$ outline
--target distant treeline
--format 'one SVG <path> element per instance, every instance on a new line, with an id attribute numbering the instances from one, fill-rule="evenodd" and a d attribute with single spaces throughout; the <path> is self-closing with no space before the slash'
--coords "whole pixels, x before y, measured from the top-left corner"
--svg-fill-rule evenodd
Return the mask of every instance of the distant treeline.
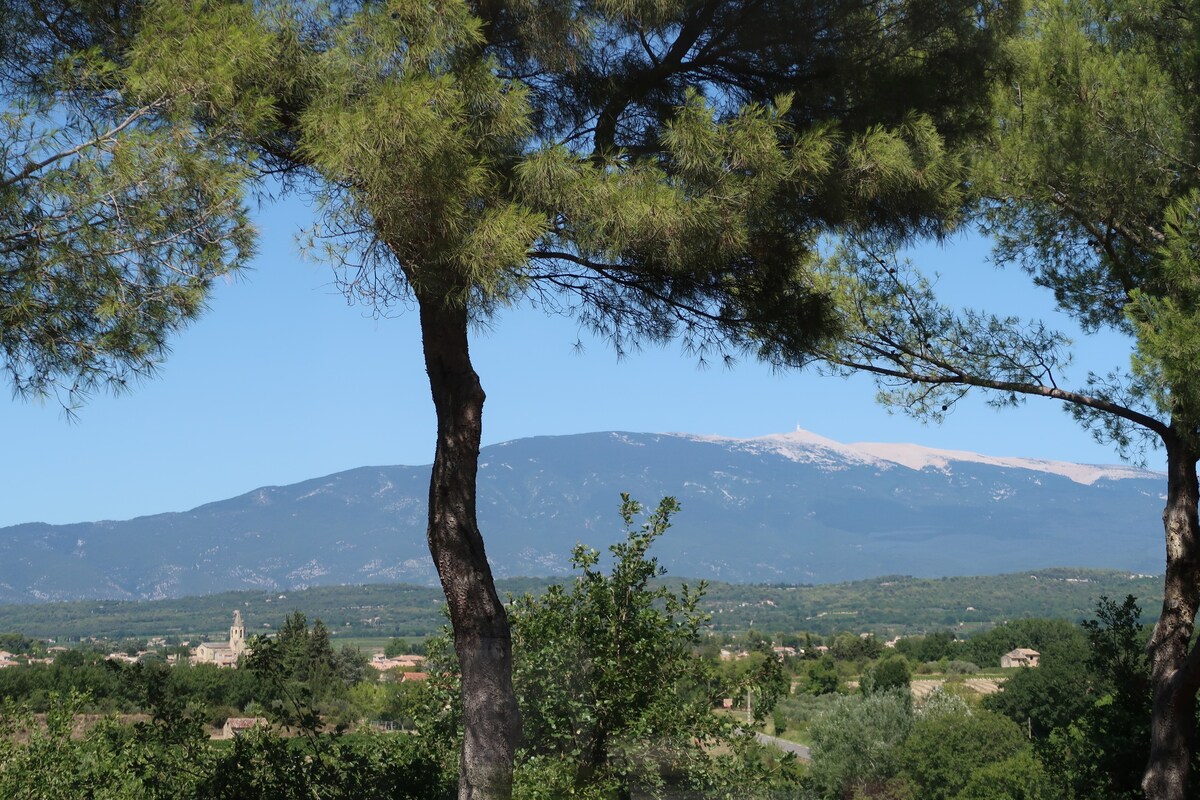
<path id="1" fill-rule="evenodd" d="M 300 610 L 310 618 L 320 618 L 336 636 L 374 637 L 423 636 L 440 631 L 447 620 L 443 613 L 444 597 L 439 587 L 404 584 L 368 584 L 356 586 L 315 587 L 302 590 L 246 590 L 182 598 L 146 601 L 95 600 L 0 606 L 0 632 L 19 632 L 31 638 L 69 640 L 91 637 L 115 639 L 157 636 L 227 640 L 232 610 L 241 609 L 248 634 L 271 633 L 292 610 Z M 517 579 L 499 582 L 501 593 L 540 593 L 553 579 Z"/>
<path id="2" fill-rule="evenodd" d="M 710 614 L 714 630 L 807 631 L 823 635 L 841 631 L 871 631 L 884 636 L 953 628 L 965 633 L 987 629 L 1008 620 L 1032 617 L 1061 618 L 1076 621 L 1089 618 L 1100 596 L 1122 598 L 1132 593 L 1145 609 L 1154 610 L 1161 596 L 1161 578 L 1113 571 L 1052 569 L 1004 575 L 929 579 L 894 576 L 837 584 L 798 586 L 709 582 L 702 605 Z M 162 636 L 225 638 L 232 609 L 241 609 L 249 632 L 269 632 L 294 608 L 323 621 L 334 635 L 361 637 L 425 636 L 437 632 L 445 623 L 441 588 L 400 584 L 371 584 L 359 586 L 317 587 L 299 591 L 242 591 L 159 601 L 82 601 L 29 605 L 0 606 L 0 631 L 15 631 L 31 637 L 67 640 L 90 637 L 111 638 Z M 548 584 L 571 578 L 516 578 L 497 582 L 502 594 L 540 593 Z M 695 585 L 698 581 L 673 579 L 669 582 Z"/>
<path id="3" fill-rule="evenodd" d="M 1162 578 L 1116 571 L 1057 568 L 995 576 L 971 576 L 934 579 L 890 576 L 846 583 L 796 587 L 775 585 L 710 584 L 703 604 L 711 613 L 716 630 L 808 631 L 826 636 L 837 631 L 870 631 L 880 636 L 921 633 L 949 628 L 965 633 L 989 629 L 1008 620 L 1027 618 L 1061 618 L 1076 622 L 1093 617 L 1100 596 L 1120 599 L 1133 594 L 1147 613 L 1146 621 L 1153 619 L 1162 596 Z"/>

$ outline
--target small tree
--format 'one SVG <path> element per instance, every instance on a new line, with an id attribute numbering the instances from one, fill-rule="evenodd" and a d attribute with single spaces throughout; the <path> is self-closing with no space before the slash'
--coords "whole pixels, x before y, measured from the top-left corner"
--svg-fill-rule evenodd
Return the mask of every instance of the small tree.
<path id="1" fill-rule="evenodd" d="M 895 646 L 896 651 L 919 663 L 931 661 L 937 661 L 943 658 L 954 658 L 962 649 L 962 643 L 958 641 L 954 632 L 944 630 L 935 632 L 922 636 L 906 636 L 899 639 Z"/>
<path id="2" fill-rule="evenodd" d="M 901 655 L 893 655 L 878 661 L 872 665 L 864 672 L 860 685 L 860 693 L 867 694 L 882 691 L 907 690 L 910 686 L 911 680 L 911 669 L 907 658 Z"/>
<path id="3" fill-rule="evenodd" d="M 902 746 L 912 724 L 912 701 L 909 692 L 881 692 L 868 695 L 851 695 L 837 698 L 829 710 L 812 721 L 810 728 L 812 763 L 810 775 L 813 785 L 823 797 L 850 797 L 856 789 L 889 784 L 900 774 Z"/>
<path id="4" fill-rule="evenodd" d="M 818 659 L 808 662 L 804 670 L 803 691 L 809 694 L 816 695 L 830 694 L 836 692 L 840 683 L 840 677 L 835 660 L 829 655 L 825 655 Z"/>
<path id="5" fill-rule="evenodd" d="M 260 695 L 255 699 L 269 705 L 278 722 L 305 730 L 317 731 L 323 726 L 318 711 L 328 710 L 332 702 L 346 700 L 351 685 L 365 677 L 367 666 L 366 659 L 354 648 L 347 646 L 340 653 L 333 650 L 328 630 L 321 620 L 316 620 L 310 628 L 304 614 L 297 610 L 289 613 L 275 638 L 255 637 L 245 664 L 258 678 Z"/>
<path id="6" fill-rule="evenodd" d="M 541 597 L 522 596 L 511 603 L 515 659 L 514 680 L 524 722 L 526 770 L 557 764 L 567 772 L 566 784 L 558 787 L 563 792 L 584 792 L 606 786 L 623 796 L 639 786 L 656 786 L 665 772 L 696 788 L 719 784 L 718 762 L 709 751 L 720 744 L 742 747 L 747 734 L 736 733 L 732 721 L 711 713 L 721 690 L 709 663 L 693 653 L 705 615 L 697 609 L 704 583 L 692 590 L 685 584 L 677 591 L 656 581 L 666 572 L 648 552 L 654 541 L 665 533 L 679 504 L 666 497 L 642 525 L 634 527 L 642 506 L 623 494 L 621 510 L 626 540 L 609 547 L 613 564 L 607 573 L 600 569 L 600 552 L 579 544 L 572 553 L 572 566 L 581 573 L 568 586 L 551 585 Z M 768 696 L 759 715 L 768 713 L 774 698 Z M 760 693 L 772 683 L 759 680 L 754 688 Z"/>
<path id="7" fill-rule="evenodd" d="M 387 642 L 384 651 L 384 655 L 389 658 L 394 658 L 398 656 L 408 654 L 425 655 L 425 646 L 422 640 L 412 641 L 402 637 L 394 637 Z"/>
<path id="8" fill-rule="evenodd" d="M 974 770 L 1013 756 L 1028 746 L 1024 734 L 1014 722 L 998 714 L 980 710 L 972 711 L 962 707 L 957 712 L 923 714 L 918 715 L 904 744 L 901 759 L 904 773 L 920 788 L 920 797 L 932 800 L 950 800 L 967 785 Z"/>

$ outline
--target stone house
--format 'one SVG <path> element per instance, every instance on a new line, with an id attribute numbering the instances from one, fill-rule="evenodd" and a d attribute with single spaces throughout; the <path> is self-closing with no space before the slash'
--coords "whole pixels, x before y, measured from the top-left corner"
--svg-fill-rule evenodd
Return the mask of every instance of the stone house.
<path id="1" fill-rule="evenodd" d="M 1040 652 L 1026 648 L 1017 648 L 1001 656 L 1000 663 L 1001 668 L 1020 667 L 1037 667 L 1040 659 Z"/>
<path id="2" fill-rule="evenodd" d="M 231 739 L 255 727 L 268 725 L 268 721 L 263 718 L 240 718 L 232 717 L 227 719 L 222 730 L 221 738 L 226 739 Z"/>

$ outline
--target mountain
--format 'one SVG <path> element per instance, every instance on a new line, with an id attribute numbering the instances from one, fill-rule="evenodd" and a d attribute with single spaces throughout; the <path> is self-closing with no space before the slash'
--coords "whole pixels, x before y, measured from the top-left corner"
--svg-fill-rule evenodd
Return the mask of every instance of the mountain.
<path id="1" fill-rule="evenodd" d="M 802 431 L 747 440 L 677 434 L 601 433 L 522 439 L 482 449 L 478 512 L 497 577 L 567 573 L 569 552 L 578 540 L 600 549 L 622 537 L 617 508 L 623 490 L 650 506 L 669 493 L 683 504 L 674 527 L 655 548 L 671 574 L 739 582 L 828 583 L 888 574 L 923 576 L 991 574 L 1062 565 L 1159 573 L 1163 560 L 1160 521 L 1164 475 L 1129 468 L 994 457 L 908 445 L 842 444 Z M 435 581 L 424 538 L 428 467 L 363 467 L 283 487 L 267 487 L 185 512 L 71 525 L 23 524 L 0 529 L 0 603 L 78 599 L 153 599 L 253 588 L 286 590 L 318 585 Z"/>

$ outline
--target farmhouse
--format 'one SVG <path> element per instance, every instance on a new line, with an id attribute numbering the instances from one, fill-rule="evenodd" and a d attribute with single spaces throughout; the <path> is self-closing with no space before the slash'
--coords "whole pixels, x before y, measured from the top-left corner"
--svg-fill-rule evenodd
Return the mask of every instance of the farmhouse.
<path id="1" fill-rule="evenodd" d="M 263 718 L 254 717 L 250 718 L 240 718 L 232 717 L 227 719 L 222 729 L 221 738 L 226 739 L 231 739 L 253 728 L 261 726 L 266 727 L 270 724 Z"/>
<path id="2" fill-rule="evenodd" d="M 1040 652 L 1027 648 L 1017 648 L 1001 656 L 1000 665 L 1003 668 L 1016 667 L 1037 667 L 1040 656 Z"/>

